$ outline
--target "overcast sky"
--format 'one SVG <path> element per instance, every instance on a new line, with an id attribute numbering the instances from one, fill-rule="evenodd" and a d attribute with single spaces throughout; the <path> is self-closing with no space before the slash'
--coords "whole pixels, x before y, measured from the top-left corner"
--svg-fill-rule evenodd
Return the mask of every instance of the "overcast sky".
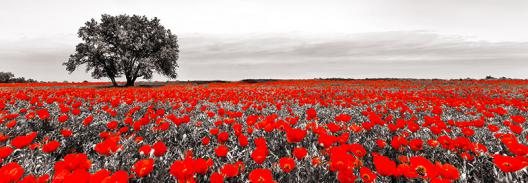
<path id="1" fill-rule="evenodd" d="M 0 71 L 10 71 L 19 76 L 47 81 L 73 81 L 92 80 L 89 73 L 79 70 L 69 75 L 61 64 L 73 53 L 75 45 L 80 41 L 76 36 L 78 28 L 91 18 L 100 19 L 100 14 L 137 14 L 160 18 L 162 24 L 179 36 L 181 52 L 179 62 L 179 80 L 200 80 L 217 79 L 236 80 L 248 78 L 306 78 L 329 77 L 361 78 L 372 77 L 455 78 L 482 78 L 488 75 L 521 78 L 528 78 L 528 1 L 524 0 L 303 0 L 171 0 L 164 1 L 106 0 L 75 1 L 71 0 L 1 0 L 0 5 Z M 156 76 L 155 80 L 167 80 Z"/>

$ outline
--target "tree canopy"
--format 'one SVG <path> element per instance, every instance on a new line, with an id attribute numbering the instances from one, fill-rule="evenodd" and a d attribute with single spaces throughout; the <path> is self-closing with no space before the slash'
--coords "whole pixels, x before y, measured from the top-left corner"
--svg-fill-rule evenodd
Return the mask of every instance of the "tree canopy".
<path id="1" fill-rule="evenodd" d="M 10 72 L 0 72 L 0 83 L 6 83 L 10 81 L 14 76 L 14 74 Z"/>
<path id="2" fill-rule="evenodd" d="M 22 83 L 37 82 L 36 80 L 32 79 L 27 79 L 23 77 L 15 77 L 15 75 L 13 73 L 9 72 L 0 72 L 0 83 Z"/>
<path id="3" fill-rule="evenodd" d="M 117 86 L 116 78 L 125 76 L 127 82 L 125 86 L 133 86 L 137 78 L 151 79 L 155 71 L 160 74 L 172 78 L 177 78 L 176 70 L 178 66 L 177 61 L 179 57 L 179 48 L 177 40 L 177 36 L 160 24 L 160 20 L 157 17 L 150 19 L 145 16 L 132 15 L 134 16 L 122 15 L 115 16 L 103 14 L 100 22 L 92 19 L 79 29 L 78 36 L 83 41 L 77 45 L 75 53 L 71 55 L 68 61 L 63 64 L 70 73 L 76 70 L 79 65 L 86 65 L 86 72 L 91 72 L 91 76 L 96 79 L 107 77 L 111 80 L 114 86 Z"/>

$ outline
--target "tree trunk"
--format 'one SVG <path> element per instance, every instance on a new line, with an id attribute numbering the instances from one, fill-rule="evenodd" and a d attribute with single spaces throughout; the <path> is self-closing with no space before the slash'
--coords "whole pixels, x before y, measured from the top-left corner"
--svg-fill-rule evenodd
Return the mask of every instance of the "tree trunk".
<path id="1" fill-rule="evenodd" d="M 127 78 L 127 81 L 125 85 L 126 87 L 133 86 L 134 86 L 135 81 L 132 79 Z"/>
<path id="2" fill-rule="evenodd" d="M 134 84 L 136 80 L 139 76 L 138 77 L 138 72 L 139 72 L 142 66 L 141 64 L 138 64 L 137 69 L 136 67 L 135 72 L 133 72 L 131 76 L 126 76 L 127 82 L 125 86 L 134 86 Z"/>
<path id="3" fill-rule="evenodd" d="M 114 77 L 110 77 L 111 81 L 112 81 L 112 85 L 115 87 L 119 86 L 118 85 Z"/>
<path id="4" fill-rule="evenodd" d="M 138 77 L 134 77 L 132 80 L 132 83 L 136 83 L 135 82 L 137 78 Z"/>

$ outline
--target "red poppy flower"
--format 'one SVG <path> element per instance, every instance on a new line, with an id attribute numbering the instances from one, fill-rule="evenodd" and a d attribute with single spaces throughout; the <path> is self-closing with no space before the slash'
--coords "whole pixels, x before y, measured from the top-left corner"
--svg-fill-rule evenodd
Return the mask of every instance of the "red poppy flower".
<path id="1" fill-rule="evenodd" d="M 257 164 L 261 164 L 265 161 L 268 154 L 269 153 L 267 148 L 265 147 L 258 147 L 254 149 L 250 156 Z"/>
<path id="2" fill-rule="evenodd" d="M 336 120 L 334 121 L 341 122 L 349 122 L 352 118 L 352 116 L 347 114 L 341 114 L 337 115 L 334 119 Z"/>
<path id="3" fill-rule="evenodd" d="M 306 110 L 306 119 L 308 120 L 312 120 L 317 118 L 317 111 L 313 108 L 308 108 L 310 109 Z"/>
<path id="4" fill-rule="evenodd" d="M 118 134 L 122 134 L 128 132 L 129 130 L 129 128 L 125 126 L 123 127 L 122 127 L 119 129 Z"/>
<path id="5" fill-rule="evenodd" d="M 120 170 L 113 173 L 112 176 L 108 177 L 104 180 L 102 181 L 104 182 L 121 183 L 127 183 L 129 179 L 129 175 L 128 175 L 127 171 L 123 170 Z"/>
<path id="6" fill-rule="evenodd" d="M 0 142 L 4 142 L 8 140 L 9 138 L 9 136 L 8 135 L 4 135 L 4 134 L 0 132 Z"/>
<path id="7" fill-rule="evenodd" d="M 143 142 L 143 137 L 139 136 L 138 136 L 134 139 L 134 143 L 135 142 L 138 144 L 142 142 Z"/>
<path id="8" fill-rule="evenodd" d="M 475 131 L 470 128 L 466 127 L 464 128 L 462 128 L 462 132 L 464 135 L 470 137 L 468 136 L 473 136 L 475 133 Z"/>
<path id="9" fill-rule="evenodd" d="M 116 121 L 111 121 L 110 123 L 109 121 L 106 125 L 107 128 L 111 130 L 113 130 L 117 128 L 118 126 L 118 122 Z"/>
<path id="10" fill-rule="evenodd" d="M 68 115 L 64 114 L 65 115 L 62 115 L 58 117 L 58 121 L 62 123 L 66 122 L 69 118 Z"/>
<path id="11" fill-rule="evenodd" d="M 500 155 L 501 154 L 497 154 L 493 156 L 493 162 L 498 168 L 504 172 L 515 172 L 525 167 L 523 165 L 521 162 L 523 161 L 519 161 L 519 159 L 515 157 Z"/>
<path id="12" fill-rule="evenodd" d="M 357 178 L 357 176 L 355 176 L 353 171 L 339 171 L 337 174 L 337 180 L 341 183 L 355 183 Z"/>
<path id="13" fill-rule="evenodd" d="M 414 156 L 410 158 L 410 171 L 405 173 L 408 178 L 413 178 L 417 176 L 432 178 L 437 177 L 439 173 L 436 166 L 433 164 L 427 159 L 421 156 Z"/>
<path id="14" fill-rule="evenodd" d="M 163 109 L 158 109 L 157 111 L 156 109 L 156 114 L 159 116 L 164 116 L 165 114 L 165 110 Z"/>
<path id="15" fill-rule="evenodd" d="M 34 144 L 30 144 L 28 147 L 28 149 L 33 150 L 38 149 L 36 148 L 40 148 L 41 144 L 39 143 L 32 143 Z"/>
<path id="16" fill-rule="evenodd" d="M 407 127 L 410 131 L 414 133 L 415 132 L 419 130 L 420 129 L 420 125 L 419 125 L 415 122 L 409 122 L 407 125 Z"/>
<path id="17" fill-rule="evenodd" d="M 474 158 L 472 155 L 467 152 L 462 152 L 461 154 L 460 152 L 460 156 L 463 160 L 464 159 L 468 161 L 472 161 Z"/>
<path id="18" fill-rule="evenodd" d="M 52 141 L 51 141 L 47 143 L 42 146 L 42 151 L 46 153 L 51 153 L 55 151 L 60 145 L 60 143 L 58 141 L 54 140 Z"/>
<path id="19" fill-rule="evenodd" d="M 229 178 L 238 176 L 239 172 L 239 166 L 234 164 L 225 164 L 221 169 L 222 174 L 226 176 L 225 177 Z"/>
<path id="20" fill-rule="evenodd" d="M 161 141 L 157 141 L 159 142 L 154 143 L 152 147 L 153 150 L 154 148 L 154 155 L 157 157 L 163 156 L 167 151 L 167 146 Z"/>
<path id="21" fill-rule="evenodd" d="M 94 182 L 94 183 L 97 182 L 101 182 L 105 179 L 107 178 L 110 179 L 111 172 L 109 170 L 105 169 L 102 169 L 97 171 L 91 175 L 90 180 L 91 183 Z"/>
<path id="22" fill-rule="evenodd" d="M 66 176 L 70 175 L 72 170 L 67 169 L 66 164 L 65 162 L 61 161 L 57 162 L 56 161 L 55 165 L 53 177 L 52 182 L 56 182 L 63 181 L 65 178 Z"/>
<path id="23" fill-rule="evenodd" d="M 65 156 L 63 161 L 62 161 L 67 169 L 70 170 L 81 169 L 86 170 L 90 169 L 91 165 L 91 161 L 88 158 L 86 154 L 78 153 L 76 154 L 69 154 Z"/>
<path id="24" fill-rule="evenodd" d="M 249 181 L 252 183 L 272 183 L 274 182 L 272 172 L 268 169 L 258 168 L 253 170 L 252 170 L 249 175 Z"/>
<path id="25" fill-rule="evenodd" d="M 178 181 L 182 181 L 190 179 L 192 179 L 194 175 L 194 165 L 189 163 L 189 162 L 177 160 L 178 161 L 174 161 L 170 168 L 170 172 Z"/>
<path id="26" fill-rule="evenodd" d="M 501 129 L 497 126 L 492 124 L 489 124 L 488 126 L 488 130 L 492 132 L 496 132 Z"/>
<path id="27" fill-rule="evenodd" d="M 368 168 L 364 167 L 360 168 L 360 176 L 363 181 L 364 182 L 369 183 L 374 182 L 377 176 Z"/>
<path id="28" fill-rule="evenodd" d="M 144 145 L 139 148 L 139 153 L 142 155 L 147 155 L 147 157 L 150 153 L 151 149 L 150 145 Z"/>
<path id="29" fill-rule="evenodd" d="M 413 139 L 409 141 L 409 147 L 410 147 L 412 151 L 419 151 L 423 149 L 423 140 L 421 139 Z"/>
<path id="30" fill-rule="evenodd" d="M 255 138 L 254 141 L 255 146 L 260 147 L 265 147 L 267 146 L 267 142 L 265 138 L 259 137 L 257 138 Z"/>
<path id="31" fill-rule="evenodd" d="M 364 147 L 360 144 L 357 143 L 349 145 L 349 147 L 348 147 L 351 152 L 354 153 L 355 156 L 361 158 L 366 155 L 366 151 Z"/>
<path id="32" fill-rule="evenodd" d="M 8 163 L 1 167 L 0 168 L 0 180 L 3 182 L 9 183 L 12 182 L 18 182 L 19 179 L 23 176 L 24 172 L 24 170 L 19 164 L 15 162 L 10 162 L 12 163 Z"/>
<path id="33" fill-rule="evenodd" d="M 37 183 L 39 182 L 37 178 L 38 177 L 33 176 L 35 175 L 30 174 L 28 175 L 21 179 L 22 180 L 18 183 Z"/>
<path id="34" fill-rule="evenodd" d="M 328 129 L 331 133 L 336 133 L 342 130 L 342 127 L 334 123 L 330 123 L 326 124 L 326 125 Z"/>
<path id="35" fill-rule="evenodd" d="M 450 164 L 446 163 L 447 164 L 439 165 L 439 169 L 443 178 L 450 180 L 455 180 L 459 178 L 460 176 L 460 174 L 457 168 L 454 166 Z"/>
<path id="36" fill-rule="evenodd" d="M 49 174 L 44 174 L 37 178 L 37 182 L 40 183 L 45 183 L 49 182 L 50 177 Z"/>
<path id="37" fill-rule="evenodd" d="M 248 146 L 249 142 L 248 143 L 248 138 L 244 135 L 239 135 L 238 138 L 239 145 L 242 147 L 244 147 Z"/>
<path id="38" fill-rule="evenodd" d="M 15 126 L 16 126 L 17 123 L 16 120 L 13 120 L 9 122 L 4 125 L 8 128 L 11 128 Z"/>
<path id="39" fill-rule="evenodd" d="M 289 173 L 290 172 L 295 168 L 296 164 L 294 159 L 293 158 L 283 157 L 282 159 L 281 157 L 279 161 L 280 167 L 285 173 Z"/>
<path id="40" fill-rule="evenodd" d="M 76 108 L 77 109 L 73 109 L 72 111 L 72 115 L 73 113 L 76 117 L 77 116 L 81 114 L 81 110 Z"/>
<path id="41" fill-rule="evenodd" d="M 316 157 L 312 157 L 311 162 L 312 166 L 316 167 L 320 165 L 321 163 L 321 159 L 319 157 L 315 156 Z"/>
<path id="42" fill-rule="evenodd" d="M 46 109 L 43 109 L 39 110 L 36 112 L 39 117 L 41 120 L 45 120 L 49 119 L 50 115 L 49 111 Z"/>
<path id="43" fill-rule="evenodd" d="M 510 125 L 509 127 L 511 131 L 515 133 L 516 134 L 520 134 L 524 131 L 523 130 L 522 126 L 518 125 Z"/>
<path id="44" fill-rule="evenodd" d="M 154 166 L 154 160 L 150 158 L 149 159 L 145 159 L 137 161 L 133 166 L 133 170 L 137 176 L 141 178 L 146 176 L 153 170 Z"/>
<path id="45" fill-rule="evenodd" d="M 202 145 L 208 145 L 210 142 L 210 138 L 208 137 L 203 137 L 201 141 L 202 143 Z"/>
<path id="46" fill-rule="evenodd" d="M 60 132 L 63 137 L 69 137 L 73 135 L 73 132 L 71 130 L 65 129 L 63 130 L 60 131 Z"/>
<path id="47" fill-rule="evenodd" d="M 219 133 L 219 129 L 218 128 L 214 128 L 210 130 L 209 129 L 209 133 L 212 135 L 217 135 Z"/>
<path id="48" fill-rule="evenodd" d="M 229 148 L 228 147 L 224 145 L 222 145 L 218 146 L 217 149 L 216 147 L 214 151 L 215 151 L 216 156 L 221 157 L 226 157 L 228 152 L 229 152 Z"/>
<path id="49" fill-rule="evenodd" d="M 14 150 L 13 148 L 6 146 L 2 147 L 0 147 L 0 160 L 3 159 L 7 158 Z"/>
<path id="50" fill-rule="evenodd" d="M 428 145 L 432 147 L 437 147 L 439 144 L 439 142 L 435 140 L 431 139 L 430 138 L 427 142 Z"/>
<path id="51" fill-rule="evenodd" d="M 395 150 L 400 150 L 400 147 L 404 146 L 402 145 L 407 145 L 408 143 L 408 141 L 404 138 L 400 136 L 396 136 L 398 135 L 392 137 L 391 144 L 392 148 L 397 149 Z"/>
<path id="52" fill-rule="evenodd" d="M 302 142 L 302 141 L 306 135 L 307 134 L 306 130 L 298 129 L 288 129 L 290 130 L 286 130 L 287 141 L 290 143 L 295 143 Z"/>
<path id="53" fill-rule="evenodd" d="M 362 127 L 358 125 L 354 124 L 353 124 L 348 128 L 351 130 L 356 133 L 359 133 L 362 129 Z"/>
<path id="54" fill-rule="evenodd" d="M 440 144 L 443 147 L 441 148 L 447 149 L 451 148 L 452 144 L 453 144 L 453 140 L 448 136 L 444 135 L 440 136 L 439 136 L 437 140 Z"/>
<path id="55" fill-rule="evenodd" d="M 384 140 L 378 139 L 377 138 L 376 143 L 378 147 L 383 149 L 384 148 L 385 148 L 387 144 Z"/>
<path id="56" fill-rule="evenodd" d="M 209 178 L 210 179 L 210 183 L 224 183 L 224 176 L 221 174 L 217 172 L 213 172 Z"/>
<path id="57" fill-rule="evenodd" d="M 522 123 L 526 122 L 526 118 L 520 115 L 513 115 L 509 117 L 511 118 L 513 122 L 519 123 L 523 124 Z"/>
<path id="58" fill-rule="evenodd" d="M 213 164 L 213 160 L 211 159 L 207 159 L 207 160 L 202 158 L 198 158 L 194 160 L 193 159 L 193 164 L 195 165 L 194 169 L 195 173 L 202 174 L 202 175 L 206 174 L 209 169 Z M 192 157 L 188 156 L 189 159 Z"/>
<path id="59" fill-rule="evenodd" d="M 217 137 L 220 144 L 221 142 L 222 144 L 226 142 L 229 138 L 229 134 L 226 132 L 222 132 L 220 133 L 219 133 Z"/>
<path id="60" fill-rule="evenodd" d="M 27 146 L 33 142 L 33 141 L 37 136 L 37 132 L 33 132 L 29 133 L 27 135 L 21 136 L 16 137 L 11 140 L 11 145 L 19 149 L 23 148 Z"/>
<path id="61" fill-rule="evenodd" d="M 295 149 L 294 147 L 293 154 L 298 160 L 300 160 L 306 157 L 307 155 L 307 150 L 303 147 L 296 147 Z"/>
<path id="62" fill-rule="evenodd" d="M 333 172 L 343 170 L 349 170 L 356 166 L 355 163 L 356 162 L 358 158 L 357 158 L 353 155 L 349 154 L 347 150 L 344 146 L 339 146 L 331 149 L 329 153 L 330 153 L 329 168 L 329 170 Z"/>
<path id="63" fill-rule="evenodd" d="M 70 173 L 65 175 L 63 181 L 64 182 L 87 182 L 89 181 L 91 177 L 90 173 L 86 170 L 82 169 L 75 169 Z"/>
<path id="64" fill-rule="evenodd" d="M 318 138 L 318 144 L 326 148 L 330 147 L 331 146 L 335 143 L 336 143 L 337 139 L 335 136 L 329 135 L 325 133 L 321 134 L 320 134 Z"/>
<path id="65" fill-rule="evenodd" d="M 396 167 L 396 163 L 389 158 L 388 157 L 375 154 L 373 156 L 373 162 L 375 166 L 377 172 L 382 176 L 390 176 L 395 174 L 397 170 Z"/>
<path id="66" fill-rule="evenodd" d="M 93 119 L 93 116 L 91 115 L 87 117 L 83 120 L 83 125 L 86 126 L 87 126 L 92 123 Z"/>

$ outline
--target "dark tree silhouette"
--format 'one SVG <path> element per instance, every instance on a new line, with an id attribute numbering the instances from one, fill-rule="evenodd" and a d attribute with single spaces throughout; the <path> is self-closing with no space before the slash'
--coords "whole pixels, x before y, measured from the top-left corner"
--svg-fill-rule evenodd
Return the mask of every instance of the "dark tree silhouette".
<path id="1" fill-rule="evenodd" d="M 6 83 L 10 81 L 14 76 L 14 74 L 10 72 L 0 72 L 0 83 Z"/>
<path id="2" fill-rule="evenodd" d="M 79 29 L 78 35 L 83 41 L 76 46 L 76 52 L 70 56 L 69 60 L 63 64 L 70 73 L 74 71 L 80 65 L 86 64 L 86 72 L 92 71 L 92 77 L 98 79 L 104 77 L 109 77 L 115 87 L 117 84 L 116 79 L 124 75 L 127 81 L 125 86 L 133 86 L 137 78 L 151 79 L 154 71 L 170 78 L 177 78 L 176 68 L 178 67 L 177 60 L 179 57 L 179 52 L 177 40 L 177 36 L 171 33 L 170 29 L 165 29 L 157 18 L 149 19 L 145 16 L 132 15 L 134 16 L 122 15 L 114 16 L 103 14 L 100 23 L 92 19 Z"/>
<path id="3" fill-rule="evenodd" d="M 9 72 L 0 72 L 0 83 L 30 83 L 37 82 L 36 80 L 32 79 L 27 79 L 23 77 L 15 77 L 15 75 L 13 73 Z"/>

